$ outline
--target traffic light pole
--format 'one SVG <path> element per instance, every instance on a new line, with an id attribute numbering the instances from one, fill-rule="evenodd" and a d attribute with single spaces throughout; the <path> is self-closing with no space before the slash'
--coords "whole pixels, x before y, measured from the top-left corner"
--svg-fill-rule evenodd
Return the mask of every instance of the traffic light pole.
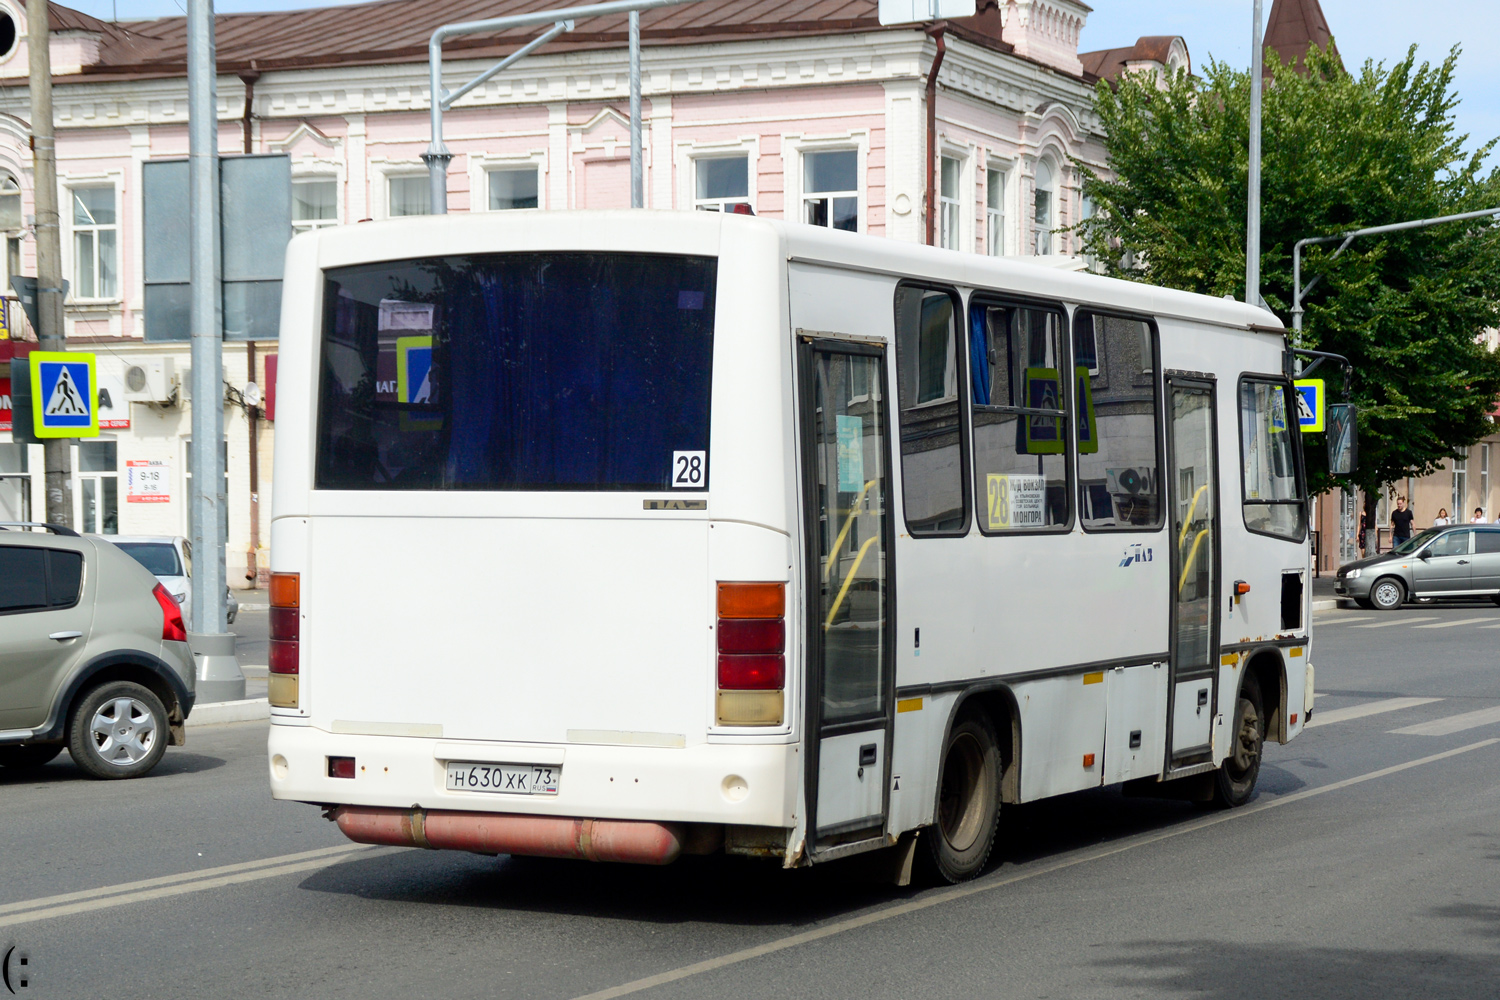
<path id="1" fill-rule="evenodd" d="M 49 11 L 47 0 L 27 0 L 30 98 L 31 104 L 36 255 L 37 261 L 37 335 L 41 351 L 66 351 L 58 198 L 51 84 Z M 58 438 L 44 441 L 46 521 L 73 528 L 70 439 Z"/>

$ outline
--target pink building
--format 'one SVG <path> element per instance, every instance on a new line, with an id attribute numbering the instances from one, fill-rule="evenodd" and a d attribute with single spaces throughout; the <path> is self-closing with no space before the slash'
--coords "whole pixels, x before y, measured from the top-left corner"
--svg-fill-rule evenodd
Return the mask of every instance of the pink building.
<path id="1" fill-rule="evenodd" d="M 1077 39 L 1091 9 L 1079 0 L 981 0 L 978 15 L 937 25 L 884 28 L 877 21 L 875 0 L 706 1 L 643 15 L 643 112 L 647 207 L 662 209 L 737 209 L 910 241 L 927 240 L 929 207 L 934 243 L 972 253 L 1069 255 L 1078 247 L 1070 228 L 1088 213 L 1075 160 L 1104 170 L 1104 147 L 1091 98 L 1100 75 L 1189 66 L 1181 38 L 1144 38 L 1133 48 L 1079 55 Z M 86 530 L 185 534 L 186 414 L 184 387 L 188 345 L 143 341 L 141 164 L 187 154 L 184 17 L 111 24 L 52 4 L 52 55 L 69 338 L 97 352 L 115 403 L 114 427 L 77 447 L 79 521 Z M 429 188 L 420 155 L 429 143 L 426 41 L 439 24 L 561 6 L 556 0 L 390 1 L 286 13 L 222 15 L 217 19 L 219 146 L 224 153 L 281 152 L 292 158 L 296 230 L 427 212 Z M 625 17 L 589 20 L 462 98 L 446 117 L 449 211 L 628 207 L 629 147 Z M 0 1 L 0 229 L 7 230 L 6 268 L 34 274 L 25 15 L 18 0 Z M 234 582 L 267 531 L 268 504 L 252 529 L 250 429 L 246 409 L 230 396 L 226 412 L 230 506 L 229 577 Z M 42 510 L 39 448 L 30 456 L 0 428 L 0 519 Z M 445 79 L 454 88 L 537 32 L 461 38 L 446 47 Z M 246 344 L 225 344 L 226 381 L 266 385 L 264 342 L 252 366 Z M 153 461 L 172 487 L 166 500 L 147 501 L 131 493 L 132 469 Z M 145 366 L 153 376 L 145 391 L 125 388 L 125 369 Z M 266 490 L 272 434 L 264 431 L 255 458 Z M 929 74 L 942 51 L 930 107 Z"/>

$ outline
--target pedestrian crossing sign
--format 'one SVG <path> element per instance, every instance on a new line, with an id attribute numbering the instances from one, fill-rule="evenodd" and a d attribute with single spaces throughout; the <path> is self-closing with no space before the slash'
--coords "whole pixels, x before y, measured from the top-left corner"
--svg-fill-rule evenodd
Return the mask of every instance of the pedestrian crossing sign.
<path id="1" fill-rule="evenodd" d="M 1295 382 L 1299 429 L 1305 433 L 1323 432 L 1325 428 L 1326 409 L 1325 398 L 1325 384 L 1323 379 L 1302 379 Z"/>
<path id="2" fill-rule="evenodd" d="M 92 353 L 68 352 L 32 352 L 29 359 L 35 436 L 39 438 L 93 437 L 99 434 L 97 401 L 96 358 Z"/>

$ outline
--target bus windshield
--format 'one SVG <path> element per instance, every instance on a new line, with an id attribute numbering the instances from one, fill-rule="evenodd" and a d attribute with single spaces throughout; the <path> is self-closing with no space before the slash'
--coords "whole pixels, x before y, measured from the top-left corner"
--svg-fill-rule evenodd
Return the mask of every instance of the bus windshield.
<path id="1" fill-rule="evenodd" d="M 362 265 L 326 271 L 315 488 L 346 490 L 474 490 L 655 491 L 675 487 L 706 488 L 716 259 L 690 256 L 574 252 L 457 256 Z"/>

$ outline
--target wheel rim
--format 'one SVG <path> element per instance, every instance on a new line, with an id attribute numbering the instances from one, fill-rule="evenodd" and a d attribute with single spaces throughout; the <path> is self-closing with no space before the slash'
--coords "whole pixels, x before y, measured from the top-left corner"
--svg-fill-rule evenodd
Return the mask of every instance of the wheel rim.
<path id="1" fill-rule="evenodd" d="M 1388 581 L 1377 584 L 1374 597 L 1376 603 L 1388 607 L 1394 606 L 1399 603 L 1400 595 L 1398 585 Z"/>
<path id="2" fill-rule="evenodd" d="M 984 825 L 982 784 L 984 769 L 984 754 L 978 740 L 970 733 L 961 733 L 949 747 L 939 798 L 939 825 L 945 840 L 956 851 L 961 852 L 970 848 L 977 840 Z"/>
<path id="3" fill-rule="evenodd" d="M 1241 698 L 1239 702 L 1239 717 L 1234 750 L 1231 759 L 1229 769 L 1234 780 L 1240 780 L 1252 772 L 1259 762 L 1262 745 L 1259 714 L 1253 702 L 1246 698 Z"/>
<path id="4" fill-rule="evenodd" d="M 94 715 L 90 728 L 94 749 L 101 759 L 115 766 L 124 767 L 136 764 L 148 756 L 155 745 L 158 733 L 155 720 L 149 708 L 143 703 L 131 697 L 119 697 L 111 700 L 100 706 Z"/>

